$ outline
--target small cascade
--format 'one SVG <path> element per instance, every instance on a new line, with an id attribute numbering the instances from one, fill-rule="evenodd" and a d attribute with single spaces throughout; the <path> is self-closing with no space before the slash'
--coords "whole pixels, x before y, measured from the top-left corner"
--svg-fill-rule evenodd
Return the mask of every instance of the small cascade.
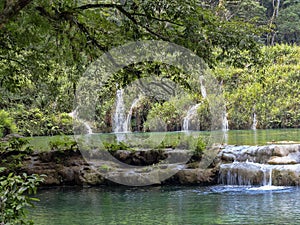
<path id="1" fill-rule="evenodd" d="M 270 168 L 268 172 L 269 172 L 269 180 L 267 184 L 267 186 L 272 186 L 272 168 Z"/>
<path id="2" fill-rule="evenodd" d="M 85 126 L 87 134 L 93 134 L 93 132 L 91 127 L 88 122 L 78 118 L 78 115 L 77 108 L 70 113 L 68 115 L 74 119 L 78 120 L 80 122 Z"/>
<path id="3" fill-rule="evenodd" d="M 205 99 L 207 96 L 206 87 L 205 89 L 204 83 L 203 76 L 201 76 L 199 77 L 200 83 L 201 93 L 203 98 Z"/>
<path id="4" fill-rule="evenodd" d="M 115 113 L 113 119 L 114 124 L 113 128 L 113 132 L 116 133 L 126 132 L 127 128 L 127 122 L 125 114 L 125 108 L 123 96 L 123 91 L 124 90 L 120 89 L 118 90 L 117 91 L 117 95 Z"/>
<path id="5" fill-rule="evenodd" d="M 141 98 L 141 96 L 137 98 L 133 101 L 127 116 L 126 122 L 124 128 L 125 126 L 125 132 L 131 132 L 131 119 L 133 110 L 137 105 Z"/>
<path id="6" fill-rule="evenodd" d="M 234 162 L 230 164 L 224 164 L 220 166 L 219 183 L 224 185 L 237 186 L 251 186 L 246 190 L 253 191 L 271 191 L 282 190 L 287 187 L 281 186 L 272 186 L 272 171 L 273 173 L 272 165 L 262 164 L 250 162 Z M 253 185 L 259 185 L 259 187 L 253 187 Z"/>
<path id="7" fill-rule="evenodd" d="M 253 120 L 251 128 L 252 130 L 256 130 L 257 124 L 257 118 L 256 113 L 253 113 Z"/>
<path id="8" fill-rule="evenodd" d="M 90 126 L 86 121 L 83 121 L 83 123 L 86 129 L 88 135 L 89 134 L 93 134 L 92 128 Z"/>
<path id="9" fill-rule="evenodd" d="M 228 131 L 229 130 L 229 126 L 227 116 L 226 109 L 223 114 L 222 121 L 222 131 Z"/>
<path id="10" fill-rule="evenodd" d="M 200 105 L 202 103 L 199 103 L 191 107 L 188 111 L 186 116 L 184 117 L 183 122 L 182 131 L 189 131 L 190 120 L 197 114 L 197 109 Z M 203 76 L 199 76 L 200 86 L 201 90 L 201 94 L 204 100 L 205 99 L 207 98 L 207 94 L 206 89 L 204 83 L 204 78 Z"/>
<path id="11" fill-rule="evenodd" d="M 68 113 L 69 116 L 74 119 L 77 118 L 77 109 L 73 110 L 72 112 Z"/>
<path id="12" fill-rule="evenodd" d="M 272 169 L 271 165 L 255 163 L 251 162 L 234 162 L 230 164 L 225 164 L 221 165 L 220 170 L 219 182 L 222 184 L 227 185 L 248 185 L 246 186 L 255 185 L 268 186 L 272 186 Z"/>
<path id="13" fill-rule="evenodd" d="M 300 149 L 298 144 L 294 144 L 292 145 L 277 145 L 255 146 L 224 146 L 220 153 L 222 163 L 219 168 L 219 183 L 225 185 L 258 185 L 258 187 L 252 187 L 248 189 L 261 191 L 270 190 L 282 190 L 285 186 L 300 185 Z"/>
<path id="14" fill-rule="evenodd" d="M 186 117 L 184 117 L 183 124 L 183 129 L 181 130 L 185 131 L 188 131 L 189 129 L 189 123 L 193 116 L 194 117 L 197 113 L 197 109 L 200 105 L 202 103 L 198 103 L 200 104 L 197 104 L 190 108 L 187 113 Z"/>

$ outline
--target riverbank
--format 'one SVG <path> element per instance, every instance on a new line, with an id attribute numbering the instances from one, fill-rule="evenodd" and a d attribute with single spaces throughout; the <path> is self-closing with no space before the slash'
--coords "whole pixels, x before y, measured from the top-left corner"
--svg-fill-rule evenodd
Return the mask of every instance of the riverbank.
<path id="1" fill-rule="evenodd" d="M 140 186 L 152 184 L 157 185 L 197 185 L 202 186 L 219 184 L 219 183 L 239 185 L 239 184 L 262 185 L 266 184 L 271 179 L 270 183 L 274 185 L 295 186 L 300 185 L 300 144 L 291 144 L 281 145 L 277 145 L 253 146 L 221 146 L 217 151 L 216 158 L 205 168 L 201 168 L 201 157 L 190 160 L 180 163 L 171 162 L 170 158 L 176 156 L 176 159 L 185 159 L 187 151 L 181 150 L 164 149 L 160 150 L 149 150 L 131 151 L 119 150 L 113 153 L 114 158 L 121 162 L 124 167 L 120 166 L 114 161 L 109 161 L 101 155 L 89 154 L 89 157 L 84 153 L 77 150 L 40 152 L 31 154 L 23 163 L 22 171 L 31 174 L 46 174 L 44 186 L 77 185 L 83 186 L 88 185 L 118 185 L 123 184 L 136 186 Z"/>

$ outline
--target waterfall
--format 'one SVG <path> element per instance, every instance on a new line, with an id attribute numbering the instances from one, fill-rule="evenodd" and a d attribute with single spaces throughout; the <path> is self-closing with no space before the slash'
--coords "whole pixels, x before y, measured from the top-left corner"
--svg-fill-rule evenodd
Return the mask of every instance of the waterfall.
<path id="1" fill-rule="evenodd" d="M 257 118 L 256 113 L 253 113 L 253 120 L 251 128 L 252 130 L 256 130 L 257 124 L 257 120 L 256 116 Z"/>
<path id="2" fill-rule="evenodd" d="M 83 123 L 87 131 L 87 134 L 93 134 L 92 128 L 90 126 L 86 121 L 83 121 Z"/>
<path id="3" fill-rule="evenodd" d="M 263 182 L 263 186 L 272 186 L 272 168 L 268 169 L 267 171 L 267 169 L 263 169 L 264 177 Z M 268 180 L 267 178 L 268 176 Z"/>
<path id="4" fill-rule="evenodd" d="M 197 104 L 193 106 L 188 110 L 187 114 L 184 118 L 183 121 L 183 125 L 182 130 L 184 131 L 188 131 L 189 129 L 189 124 L 191 119 L 196 115 L 197 115 L 197 109 L 200 105 L 200 103 Z M 204 100 L 205 98 L 206 100 L 207 94 L 206 89 L 204 85 L 204 79 L 202 75 L 200 77 L 199 75 L 200 87 L 201 94 Z"/>
<path id="5" fill-rule="evenodd" d="M 84 125 L 86 129 L 87 134 L 93 134 L 92 128 L 90 126 L 88 122 L 81 119 L 79 119 L 77 115 L 78 115 L 77 108 L 70 113 L 68 115 L 74 119 L 76 119 Z"/>
<path id="6" fill-rule="evenodd" d="M 229 129 L 229 127 L 228 122 L 226 108 L 223 114 L 222 121 L 222 131 L 228 131 Z"/>
<path id="7" fill-rule="evenodd" d="M 220 170 L 219 182 L 222 184 L 229 185 L 260 185 L 263 187 L 267 188 L 271 186 L 272 186 L 272 167 L 271 165 L 255 163 L 251 162 L 234 162 L 230 164 L 225 164 L 221 165 Z"/>
<path id="8" fill-rule="evenodd" d="M 115 113 L 113 119 L 114 124 L 113 128 L 113 132 L 115 133 L 126 132 L 127 126 L 125 114 L 125 108 L 123 96 L 123 89 L 119 89 L 118 91 L 117 89 L 117 94 Z"/>
<path id="9" fill-rule="evenodd" d="M 131 130 L 131 120 L 133 109 L 138 105 L 136 104 L 140 101 L 141 97 L 141 96 L 137 98 L 133 101 L 127 116 L 126 122 L 124 128 L 125 126 L 125 132 L 130 132 Z"/>
<path id="10" fill-rule="evenodd" d="M 203 76 L 201 76 L 199 77 L 200 83 L 201 93 L 204 99 L 207 97 L 206 89 L 203 82 Z"/>
<path id="11" fill-rule="evenodd" d="M 201 103 L 197 104 L 192 107 L 188 110 L 187 114 L 184 118 L 183 123 L 183 131 L 188 131 L 189 129 L 189 122 L 191 118 L 197 114 L 197 108 L 201 105 L 199 104 Z"/>

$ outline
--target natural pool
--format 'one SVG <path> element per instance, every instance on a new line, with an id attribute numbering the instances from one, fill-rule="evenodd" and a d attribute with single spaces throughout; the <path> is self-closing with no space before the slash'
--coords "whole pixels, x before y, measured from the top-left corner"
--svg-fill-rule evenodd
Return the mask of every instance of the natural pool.
<path id="1" fill-rule="evenodd" d="M 60 188 L 54 188 L 41 190 L 38 195 L 41 201 L 36 204 L 36 208 L 31 211 L 30 215 L 36 224 L 44 225 L 75 224 L 151 224 L 300 224 L 300 190 L 296 187 L 288 187 L 278 190 L 254 190 L 247 187 L 217 186 L 203 187 L 191 186 L 187 187 L 177 186 L 160 186 L 158 187 L 148 187 L 138 188 L 122 187 Z"/>
<path id="2" fill-rule="evenodd" d="M 220 132 L 216 135 L 209 132 L 190 132 L 191 135 L 199 135 L 197 136 L 216 138 L 216 141 L 228 144 L 229 145 L 264 145 L 269 144 L 273 142 L 295 142 L 300 143 L 300 129 L 269 129 L 265 130 L 231 130 L 224 132 Z M 156 148 L 159 143 L 163 141 L 167 142 L 171 139 L 175 139 L 179 136 L 186 135 L 186 133 L 182 132 L 161 132 L 160 133 L 130 133 L 125 135 L 130 136 L 134 136 L 136 140 L 140 140 L 143 144 L 143 139 L 152 134 L 153 139 L 158 139 L 154 145 Z M 70 138 L 74 139 L 74 136 L 51 136 L 49 137 L 36 137 L 30 138 L 30 144 L 33 145 L 36 150 L 40 150 L 42 151 L 49 150 L 49 142 L 53 141 L 62 140 L 62 141 L 66 138 Z M 110 141 L 115 139 L 115 134 L 111 133 L 105 134 L 95 134 L 91 135 L 95 138 L 99 138 L 103 141 Z M 215 140 L 211 140 L 212 142 Z"/>
<path id="3" fill-rule="evenodd" d="M 37 197 L 41 200 L 36 205 L 36 209 L 30 209 L 30 216 L 36 224 L 63 224 L 133 224 L 300 224 L 300 189 L 296 187 L 286 187 L 278 189 L 267 188 L 263 190 L 251 187 L 217 186 L 200 187 L 196 186 L 171 186 L 133 187 L 99 186 L 101 187 L 69 187 L 47 188 L 39 190 Z M 227 144 L 234 145 L 265 145 L 270 142 L 300 142 L 300 129 L 282 129 L 280 130 L 266 130 L 228 131 L 224 133 L 224 139 Z M 42 148 L 46 146 L 49 141 L 62 137 L 37 137 L 32 139 L 32 143 L 35 147 Z M 166 137 L 171 139 L 182 134 L 179 132 L 166 133 Z M 106 139 L 112 138 L 114 134 L 94 134 Z M 137 135 L 147 135 L 145 134 L 133 134 Z M 210 134 L 200 133 L 204 135 Z"/>

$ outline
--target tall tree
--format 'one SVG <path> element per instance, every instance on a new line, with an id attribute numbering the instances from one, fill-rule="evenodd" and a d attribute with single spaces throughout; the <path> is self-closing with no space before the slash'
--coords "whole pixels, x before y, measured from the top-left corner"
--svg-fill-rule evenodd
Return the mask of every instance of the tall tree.
<path id="1" fill-rule="evenodd" d="M 66 95 L 72 96 L 76 91 L 76 82 L 88 64 L 105 52 L 114 47 L 132 41 L 150 39 L 170 41 L 188 48 L 201 57 L 211 66 L 222 60 L 228 63 L 243 66 L 256 60 L 259 53 L 259 46 L 256 41 L 259 34 L 254 24 L 234 20 L 226 21 L 216 15 L 214 11 L 201 5 L 196 0 L 190 1 L 186 0 L 172 1 L 166 0 L 140 1 L 142 0 L 116 2 L 112 1 L 92 1 L 84 0 L 80 1 L 66 0 L 61 1 L 57 0 L 6 0 L 0 7 L 0 96 L 2 107 L 18 103 L 35 104 L 39 107 L 51 107 L 57 110 L 57 105 L 63 106 L 65 102 L 61 96 Z M 69 109 L 71 104 L 67 107 L 61 107 L 62 112 Z"/>

